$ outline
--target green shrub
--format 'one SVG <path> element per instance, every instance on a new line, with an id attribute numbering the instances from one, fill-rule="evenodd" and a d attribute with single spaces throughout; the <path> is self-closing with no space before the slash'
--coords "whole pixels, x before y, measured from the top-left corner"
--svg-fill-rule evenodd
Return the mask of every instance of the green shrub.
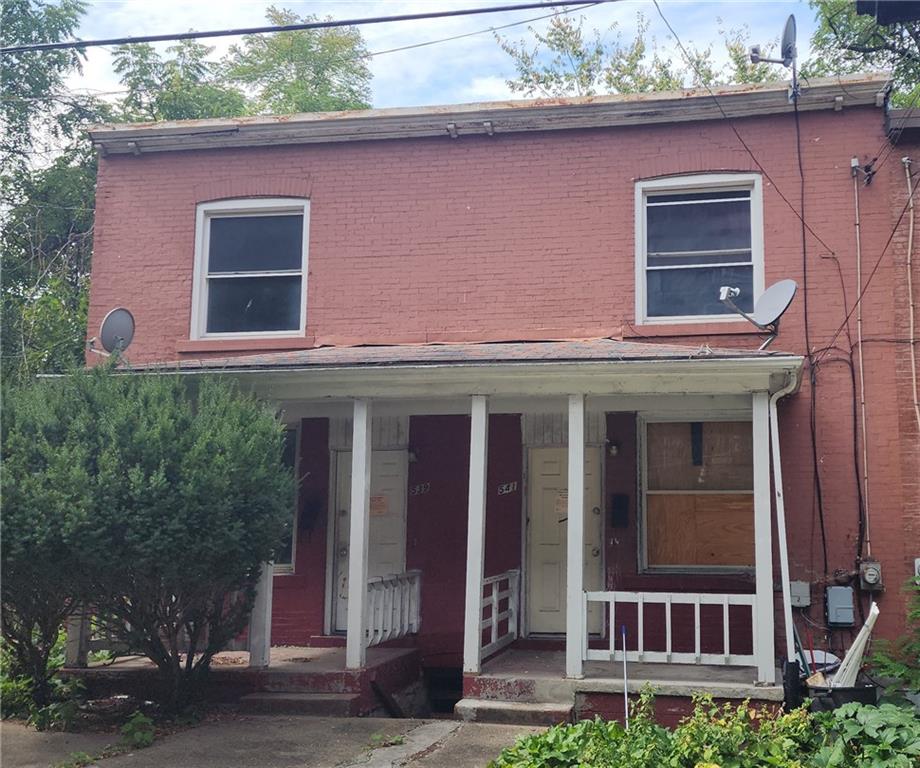
<path id="1" fill-rule="evenodd" d="M 810 764 L 822 768 L 917 768 L 920 764 L 920 719 L 913 708 L 884 704 L 876 707 L 850 703 L 830 712 L 816 714 L 813 721 L 826 733 L 826 742 L 815 756 Z"/>
<path id="2" fill-rule="evenodd" d="M 92 606 L 98 626 L 116 642 L 146 655 L 160 670 L 163 707 L 177 712 L 199 695 L 214 656 L 246 627 L 262 565 L 272 559 L 290 525 L 294 474 L 282 464 L 283 433 L 275 411 L 224 379 L 204 376 L 195 380 L 163 373 L 139 375 L 99 368 L 60 379 L 17 385 L 3 398 L 2 626 L 16 675 L 30 677 L 36 706 L 52 704 L 50 659 L 63 621 L 78 601 Z"/>
<path id="3" fill-rule="evenodd" d="M 150 746 L 153 742 L 155 734 L 155 729 L 153 721 L 141 712 L 137 710 L 126 723 L 121 728 L 122 740 L 125 745 L 134 748 L 144 748 Z"/>
<path id="4" fill-rule="evenodd" d="M 813 715 L 803 708 L 787 713 L 753 709 L 748 702 L 717 706 L 709 695 L 695 697 L 693 713 L 670 732 L 654 723 L 653 696 L 646 690 L 632 706 L 628 732 L 618 722 L 606 722 L 598 718 L 571 725 L 557 725 L 542 733 L 521 738 L 490 764 L 491 768 L 920 768 L 920 721 L 913 710 L 887 704 L 879 707 L 851 704 L 833 712 Z"/>
<path id="5" fill-rule="evenodd" d="M 910 594 L 909 609 L 907 619 L 907 634 L 893 642 L 883 640 L 879 641 L 877 649 L 872 658 L 872 666 L 878 674 L 896 681 L 893 688 L 902 688 L 912 693 L 920 694 L 920 578 L 911 578 L 904 587 Z"/>

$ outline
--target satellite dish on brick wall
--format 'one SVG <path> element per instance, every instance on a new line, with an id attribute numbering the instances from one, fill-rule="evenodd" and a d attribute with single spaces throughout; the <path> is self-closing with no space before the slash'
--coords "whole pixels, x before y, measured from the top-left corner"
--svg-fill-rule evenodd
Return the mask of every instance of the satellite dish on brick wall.
<path id="1" fill-rule="evenodd" d="M 135 328 L 135 321 L 130 311 L 124 308 L 116 308 L 107 313 L 100 326 L 99 340 L 104 350 L 109 353 L 120 353 L 125 351 L 133 339 Z"/>
<path id="2" fill-rule="evenodd" d="M 740 309 L 732 300 L 741 293 L 738 288 L 727 286 L 720 287 L 720 300 L 735 312 L 744 317 L 759 329 L 770 334 L 759 349 L 763 350 L 770 345 L 778 333 L 779 321 L 791 304 L 797 291 L 797 283 L 790 279 L 784 279 L 770 286 L 756 301 L 753 312 L 749 314 Z"/>
<path id="3" fill-rule="evenodd" d="M 790 305 L 794 298 L 797 288 L 796 282 L 790 279 L 784 279 L 770 286 L 757 300 L 752 315 L 753 322 L 762 328 L 766 329 L 777 324 Z"/>

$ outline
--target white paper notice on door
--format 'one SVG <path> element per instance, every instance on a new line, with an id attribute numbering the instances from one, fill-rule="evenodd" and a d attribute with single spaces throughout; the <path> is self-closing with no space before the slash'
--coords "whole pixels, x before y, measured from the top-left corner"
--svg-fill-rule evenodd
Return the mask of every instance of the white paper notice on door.
<path id="1" fill-rule="evenodd" d="M 563 490 L 558 492 L 555 502 L 554 511 L 557 515 L 565 515 L 568 511 L 568 497 L 567 490 Z"/>
<path id="2" fill-rule="evenodd" d="M 370 498 L 370 503 L 369 514 L 373 516 L 382 516 L 387 514 L 388 510 L 388 501 L 386 495 L 372 495 Z"/>

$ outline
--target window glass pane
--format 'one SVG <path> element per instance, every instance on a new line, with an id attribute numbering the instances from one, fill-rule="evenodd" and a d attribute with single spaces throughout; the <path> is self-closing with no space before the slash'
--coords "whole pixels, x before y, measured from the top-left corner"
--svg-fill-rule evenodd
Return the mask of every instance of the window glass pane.
<path id="1" fill-rule="evenodd" d="M 250 332 L 285 330 L 296 330 L 300 329 L 301 303 L 301 276 L 269 277 L 208 279 L 208 304 L 207 333 Z"/>
<path id="2" fill-rule="evenodd" d="M 274 562 L 278 565 L 291 565 L 293 553 L 293 535 L 297 504 L 296 496 L 297 492 L 295 489 L 295 498 L 293 503 L 294 511 L 288 523 L 280 545 L 276 551 Z M 282 461 L 283 465 L 295 471 L 297 429 L 285 429 L 284 434 L 284 442 L 282 454 Z"/>
<path id="3" fill-rule="evenodd" d="M 258 216 L 214 217 L 210 218 L 210 231 L 208 273 L 245 271 L 298 270 L 302 268 L 303 245 L 303 215 L 267 215 Z"/>
<path id="4" fill-rule="evenodd" d="M 656 317 L 733 314 L 732 310 L 719 301 L 719 287 L 724 286 L 740 287 L 741 293 L 734 301 L 743 310 L 750 313 L 753 309 L 753 268 L 749 266 L 647 270 L 647 317 Z"/>
<path id="5" fill-rule="evenodd" d="M 646 206 L 647 226 L 647 253 L 685 251 L 708 251 L 728 249 L 751 249 L 750 200 L 746 199 L 719 202 L 674 204 L 670 205 L 650 205 Z M 656 198 L 649 198 L 650 204 Z"/>
<path id="6" fill-rule="evenodd" d="M 749 190 L 734 190 L 730 191 L 714 190 L 709 191 L 689 193 L 670 193 L 649 195 L 648 200 L 649 204 L 657 204 L 671 202 L 698 201 L 713 200 L 736 199 L 749 199 L 751 194 Z"/>
<path id="7" fill-rule="evenodd" d="M 692 422 L 648 423 L 646 452 L 648 490 L 653 491 L 708 491 L 753 490 L 752 432 L 750 422 L 710 422 Z"/>

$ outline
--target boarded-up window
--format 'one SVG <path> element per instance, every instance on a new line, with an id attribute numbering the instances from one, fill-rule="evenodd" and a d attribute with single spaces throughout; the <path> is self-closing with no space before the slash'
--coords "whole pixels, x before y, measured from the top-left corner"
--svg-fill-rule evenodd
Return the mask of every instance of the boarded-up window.
<path id="1" fill-rule="evenodd" d="M 747 422 L 654 422 L 646 424 L 646 484 L 645 505 L 647 562 L 650 567 L 713 566 L 751 567 L 754 563 L 753 467 L 751 423 Z"/>

